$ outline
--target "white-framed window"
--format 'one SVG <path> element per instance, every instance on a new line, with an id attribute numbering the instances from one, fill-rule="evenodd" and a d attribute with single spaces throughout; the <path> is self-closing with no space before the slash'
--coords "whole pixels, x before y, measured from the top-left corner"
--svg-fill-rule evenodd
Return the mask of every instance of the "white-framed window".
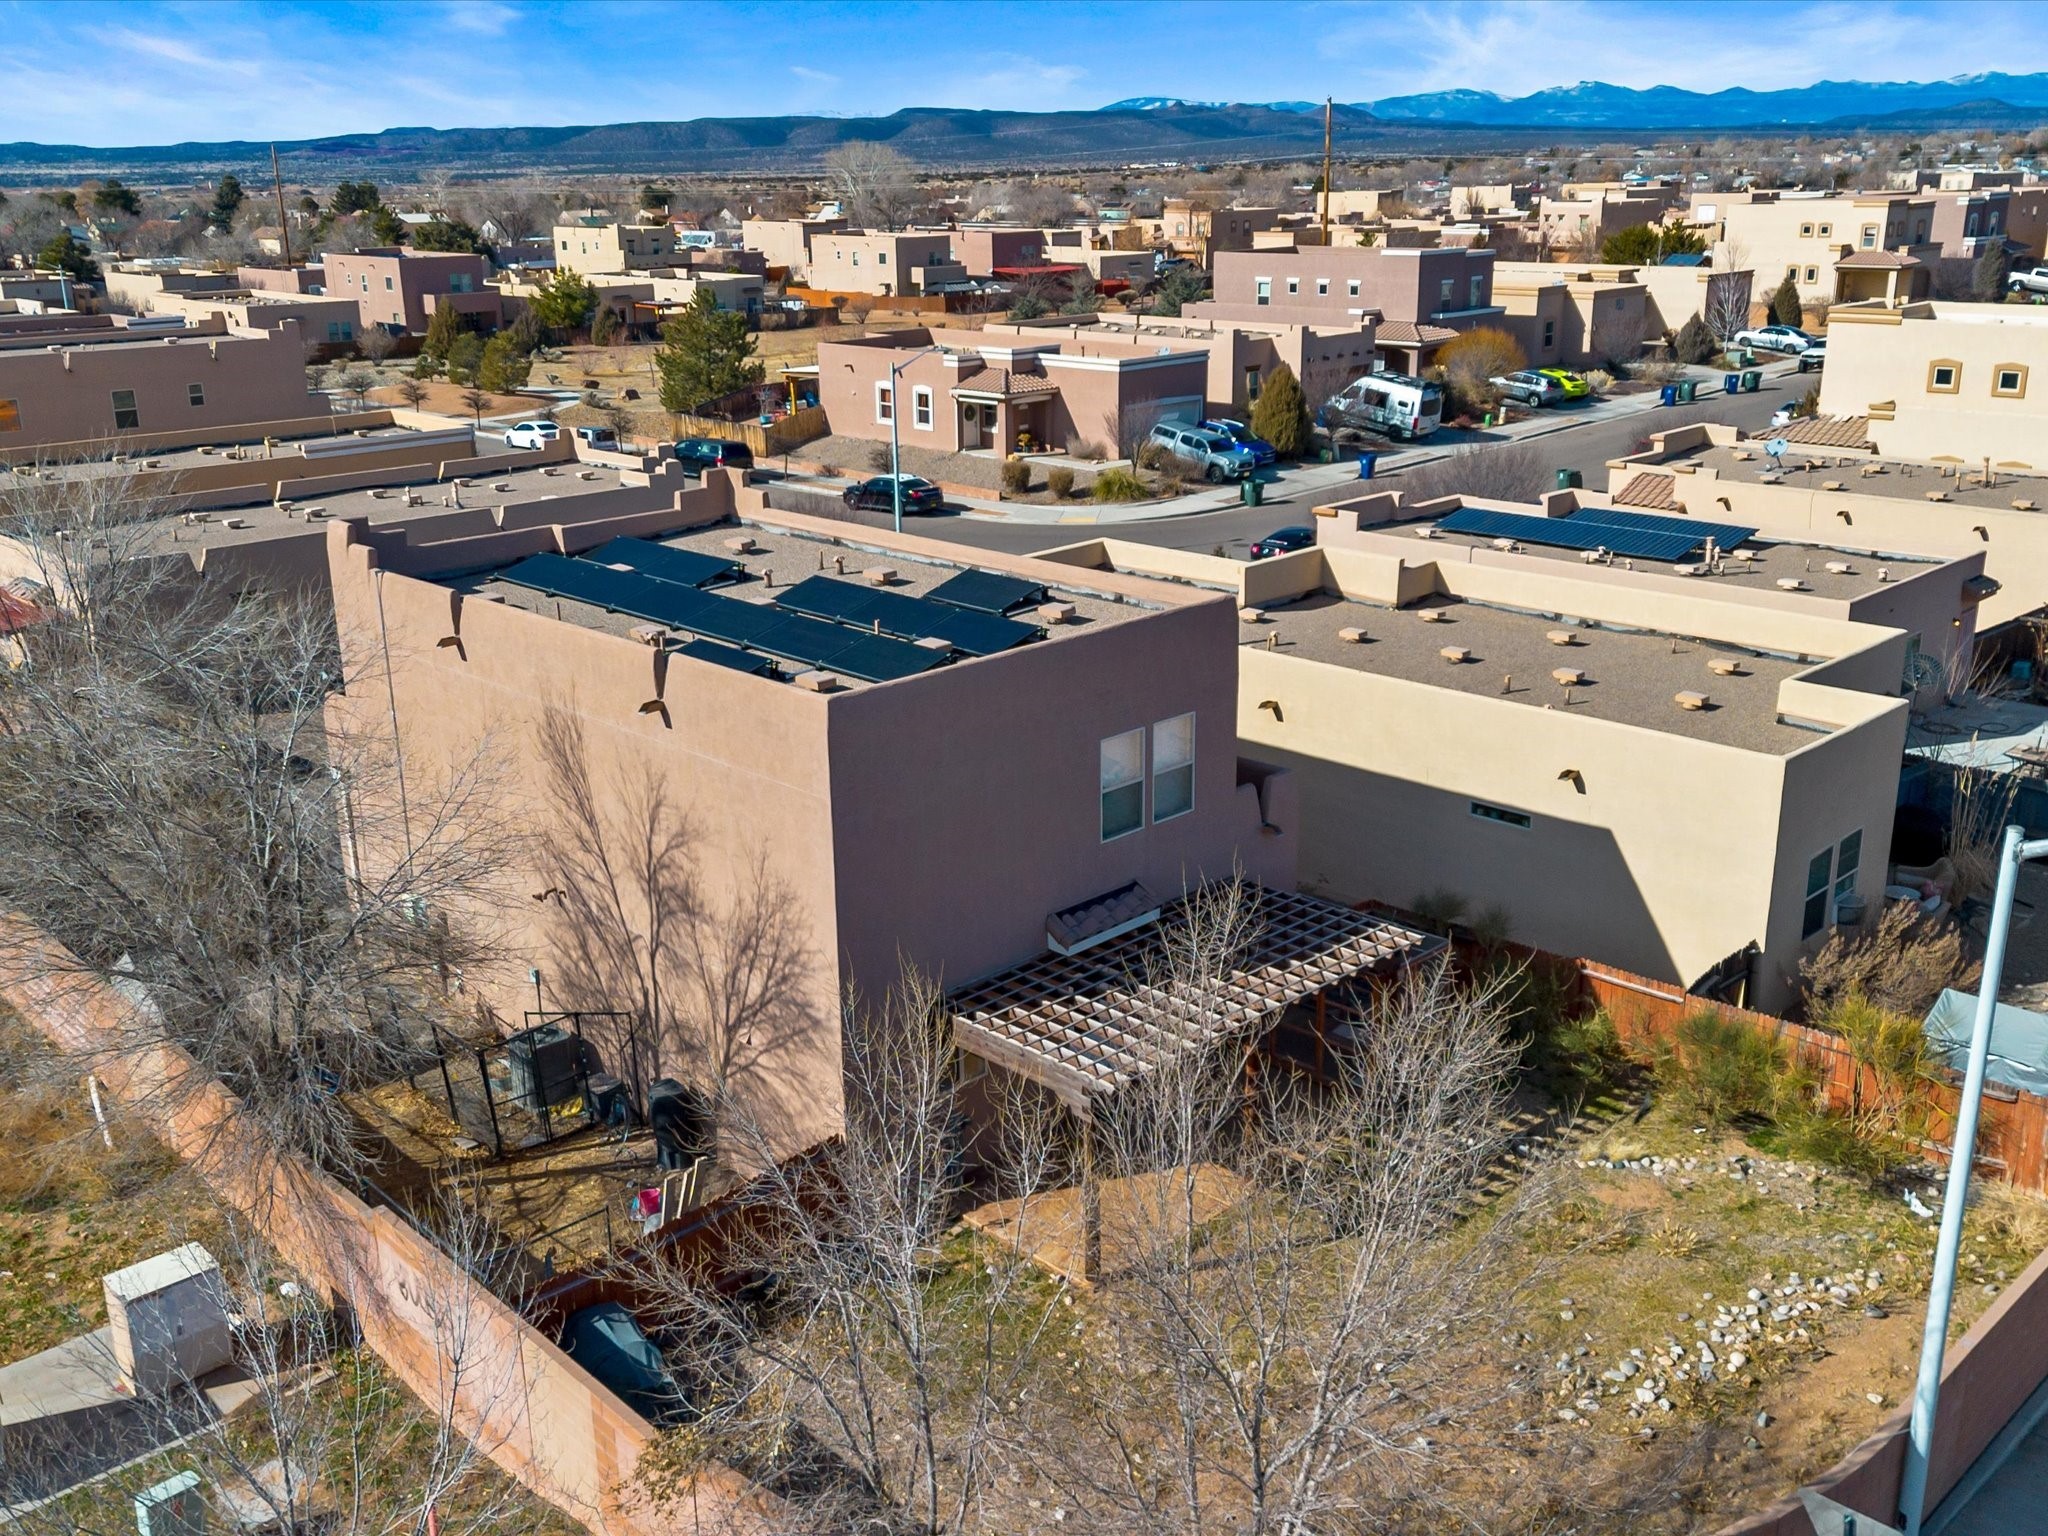
<path id="1" fill-rule="evenodd" d="M 111 390 L 111 402 L 115 430 L 130 430 L 139 428 L 139 414 L 135 390 Z"/>
<path id="2" fill-rule="evenodd" d="M 1142 727 L 1103 739 L 1100 745 L 1100 837 L 1105 842 L 1138 831 L 1144 825 L 1144 755 L 1145 733 Z"/>
<path id="3" fill-rule="evenodd" d="M 203 384 L 194 382 L 188 385 L 188 403 L 194 407 L 202 407 L 206 404 Z"/>
<path id="4" fill-rule="evenodd" d="M 1272 280 L 1268 277 L 1260 277 L 1255 280 L 1255 300 L 1258 305 L 1269 305 L 1272 292 Z"/>
<path id="5" fill-rule="evenodd" d="M 1818 268 L 1809 266 L 1805 270 L 1805 281 L 1812 284 L 1818 280 Z"/>
<path id="6" fill-rule="evenodd" d="M 1156 823 L 1189 813 L 1193 808 L 1194 782 L 1195 719 L 1192 712 L 1153 724 L 1151 731 L 1152 820 Z"/>
<path id="7" fill-rule="evenodd" d="M 1361 282 L 1357 279 L 1350 279 L 1347 284 L 1347 292 L 1349 297 L 1357 298 L 1361 294 Z"/>
<path id="8" fill-rule="evenodd" d="M 1300 286 L 1299 279 L 1291 276 L 1287 281 L 1287 292 L 1291 295 L 1298 295 Z"/>
<path id="9" fill-rule="evenodd" d="M 1877 225 L 1867 225 L 1862 228 L 1860 243 L 1862 249 L 1870 250 L 1875 248 L 1877 240 Z"/>
<path id="10" fill-rule="evenodd" d="M 1827 238 L 1832 236 L 1832 228 L 1831 224 L 1821 224 L 1818 228 L 1818 233 L 1821 238 Z"/>
<path id="11" fill-rule="evenodd" d="M 384 278 L 384 287 L 387 292 L 393 291 L 394 287 L 394 279 L 387 274 Z"/>
<path id="12" fill-rule="evenodd" d="M 934 423 L 934 392 L 929 386 L 913 386 L 913 427 L 919 430 L 931 430 Z"/>
<path id="13" fill-rule="evenodd" d="M 1810 859 L 1802 915 L 1801 939 L 1810 938 L 1828 926 L 1832 868 L 1834 849 L 1830 847 L 1822 850 Z"/>
<path id="14" fill-rule="evenodd" d="M 878 381 L 875 386 L 875 422 L 887 424 L 894 419 L 893 406 L 893 389 L 888 381 Z"/>
<path id="15" fill-rule="evenodd" d="M 1329 279 L 1325 278 L 1318 278 L 1316 281 L 1316 292 L 1318 296 L 1327 296 L 1329 292 Z"/>
<path id="16" fill-rule="evenodd" d="M 1469 813 L 1474 818 L 1515 829 L 1526 830 L 1532 826 L 1532 817 L 1526 813 L 1478 801 L 1470 801 L 1468 805 Z"/>
<path id="17" fill-rule="evenodd" d="M 1994 365 L 1992 391 L 1994 396 L 2009 398 L 2024 398 L 2026 394 L 2028 371 L 2027 365 L 2008 363 Z"/>
<path id="18" fill-rule="evenodd" d="M 1814 226 L 1810 223 L 1800 225 L 1800 233 L 1801 237 L 1812 237 L 1814 234 Z"/>
<path id="19" fill-rule="evenodd" d="M 1961 364 L 1954 360 L 1934 360 L 1929 367 L 1927 388 L 1929 392 L 1956 393 L 1960 387 Z"/>

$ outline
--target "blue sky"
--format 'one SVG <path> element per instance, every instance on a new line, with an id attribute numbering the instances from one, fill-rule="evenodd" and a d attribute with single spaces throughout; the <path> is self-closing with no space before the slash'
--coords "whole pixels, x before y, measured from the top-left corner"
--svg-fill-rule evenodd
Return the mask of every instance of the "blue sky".
<path id="1" fill-rule="evenodd" d="M 298 138 L 392 127 L 586 123 L 792 113 L 867 115 L 918 105 L 1044 110 L 1095 106 L 1139 94 L 1230 100 L 1369 98 L 1463 86 L 1514 95 L 1587 77 L 1633 86 L 1788 88 L 1818 77 L 1925 80 L 1973 72 L 2048 70 L 2048 31 L 2039 0 L 1396 0 L 965 0 L 854 4 L 837 1 L 429 0 L 355 4 L 278 0 L 0 0 L 0 139 L 111 145 L 228 138 Z"/>

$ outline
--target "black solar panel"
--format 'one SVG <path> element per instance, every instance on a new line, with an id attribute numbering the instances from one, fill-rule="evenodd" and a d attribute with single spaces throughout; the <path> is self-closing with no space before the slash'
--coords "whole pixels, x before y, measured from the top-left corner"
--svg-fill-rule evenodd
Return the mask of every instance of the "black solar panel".
<path id="1" fill-rule="evenodd" d="M 777 615 L 774 623 L 746 640 L 748 646 L 780 657 L 818 667 L 824 667 L 859 636 L 845 627 L 798 615 Z"/>
<path id="2" fill-rule="evenodd" d="M 742 672 L 762 674 L 772 671 L 774 666 L 772 658 L 707 640 L 697 639 L 678 647 L 675 654 Z"/>
<path id="3" fill-rule="evenodd" d="M 832 670 L 864 681 L 884 682 L 915 675 L 942 665 L 949 659 L 947 653 L 894 639 L 854 635 L 848 644 L 833 655 L 829 664 Z"/>
<path id="4" fill-rule="evenodd" d="M 976 570 L 964 570 L 932 590 L 928 595 L 934 600 L 977 612 L 1002 615 L 1029 604 L 1043 603 L 1046 599 L 1046 587 L 1018 578 Z"/>
<path id="5" fill-rule="evenodd" d="M 674 591 L 673 586 L 632 572 L 622 572 L 548 553 L 533 555 L 498 574 L 500 580 L 555 596 L 588 603 L 606 610 L 650 618 L 648 607 L 658 604 L 665 590 Z"/>
<path id="6" fill-rule="evenodd" d="M 731 560 L 630 537 L 618 537 L 582 557 L 587 561 L 610 564 L 624 564 L 645 575 L 689 587 L 701 588 L 738 579 L 745 574 L 741 565 Z"/>
<path id="7" fill-rule="evenodd" d="M 1042 632 L 1035 626 L 992 614 L 960 609 L 936 621 L 928 631 L 928 636 L 944 639 L 966 654 L 979 657 L 1001 653 L 1027 641 L 1038 639 Z"/>
<path id="8" fill-rule="evenodd" d="M 777 594 L 776 604 L 811 617 L 834 620 L 850 627 L 901 640 L 942 638 L 972 656 L 992 655 L 1039 636 L 1041 632 L 1033 625 L 908 594 L 865 589 L 827 576 L 813 576 Z"/>
<path id="9" fill-rule="evenodd" d="M 1538 546 L 1587 551 L 1602 548 L 1617 556 L 1667 562 L 1681 561 L 1702 545 L 1705 534 L 1691 530 L 1681 533 L 1657 532 L 1608 524 L 1582 523 L 1572 518 L 1555 518 L 1463 508 L 1437 521 L 1437 529 L 1484 538 L 1506 538 Z"/>
<path id="10" fill-rule="evenodd" d="M 1599 525 L 1635 528 L 1643 531 L 1675 534 L 1692 533 L 1702 541 L 1711 538 L 1719 549 L 1726 551 L 1734 549 L 1758 531 L 1753 527 L 1720 523 L 1685 517 L 1649 514 L 1606 507 L 1587 507 L 1570 514 L 1570 521 Z"/>
<path id="11" fill-rule="evenodd" d="M 757 637 L 787 620 L 787 615 L 768 605 L 750 603 L 706 593 L 689 593 L 688 598 L 689 619 L 679 626 L 701 636 L 738 645 L 751 645 Z"/>

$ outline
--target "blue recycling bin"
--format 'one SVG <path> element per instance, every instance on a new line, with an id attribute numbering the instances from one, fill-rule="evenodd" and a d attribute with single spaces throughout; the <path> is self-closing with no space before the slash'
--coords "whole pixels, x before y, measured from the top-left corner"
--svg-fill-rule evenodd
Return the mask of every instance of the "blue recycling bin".
<path id="1" fill-rule="evenodd" d="M 1724 388 L 1727 394 L 1733 395 L 1741 392 L 1741 375 L 1737 373 L 1730 373 L 1724 376 Z"/>
<path id="2" fill-rule="evenodd" d="M 1375 476 L 1377 453 L 1366 452 L 1358 454 L 1358 479 L 1363 480 L 1372 480 Z"/>
<path id="3" fill-rule="evenodd" d="M 1667 384 L 1660 389 L 1660 401 L 1663 406 L 1672 406 L 1677 403 L 1678 393 L 1676 384 Z"/>

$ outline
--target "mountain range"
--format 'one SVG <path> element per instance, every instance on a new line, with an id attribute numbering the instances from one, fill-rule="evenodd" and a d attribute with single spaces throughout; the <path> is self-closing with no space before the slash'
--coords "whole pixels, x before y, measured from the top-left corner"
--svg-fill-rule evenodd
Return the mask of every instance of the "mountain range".
<path id="1" fill-rule="evenodd" d="M 875 117 L 774 116 L 551 127 L 401 128 L 277 144 L 290 174 L 299 179 L 436 170 L 486 174 L 505 171 L 774 173 L 812 170 L 836 145 L 861 140 L 888 143 L 922 166 L 957 171 L 1033 165 L 1108 166 L 1165 161 L 1193 164 L 1316 158 L 1322 150 L 1322 104 L 1304 101 L 1241 104 L 1136 96 L 1097 110 L 1037 112 L 910 108 Z M 1478 90 L 1454 90 L 1340 105 L 1333 110 L 1334 145 L 1346 154 L 1448 154 L 1511 150 L 1620 132 L 1727 132 L 1794 127 L 1923 130 L 1945 127 L 2026 128 L 2048 121 L 2048 76 L 1988 73 L 1926 83 L 1821 82 L 1798 90 L 1696 92 L 1662 86 L 1641 90 L 1590 81 L 1513 98 Z M 0 169 L 25 180 L 108 173 L 149 178 L 227 170 L 268 172 L 270 145 L 262 140 L 112 148 L 28 143 L 0 144 Z"/>
<path id="2" fill-rule="evenodd" d="M 1894 120 L 1929 125 L 2048 119 L 2048 74 L 1980 73 L 1931 82 L 1822 81 L 1802 88 L 1760 91 L 1737 87 L 1707 94 L 1663 85 L 1639 90 L 1591 80 L 1511 98 L 1485 90 L 1459 89 L 1350 103 L 1349 109 L 1388 123 L 1583 130 L 1726 129 L 1802 126 L 1883 126 Z M 1154 112 L 1179 105 L 1212 106 L 1216 103 L 1180 103 L 1173 98 L 1137 97 L 1115 103 L 1104 110 Z M 1320 112 L 1321 103 L 1284 102 L 1267 104 L 1279 111 Z"/>

